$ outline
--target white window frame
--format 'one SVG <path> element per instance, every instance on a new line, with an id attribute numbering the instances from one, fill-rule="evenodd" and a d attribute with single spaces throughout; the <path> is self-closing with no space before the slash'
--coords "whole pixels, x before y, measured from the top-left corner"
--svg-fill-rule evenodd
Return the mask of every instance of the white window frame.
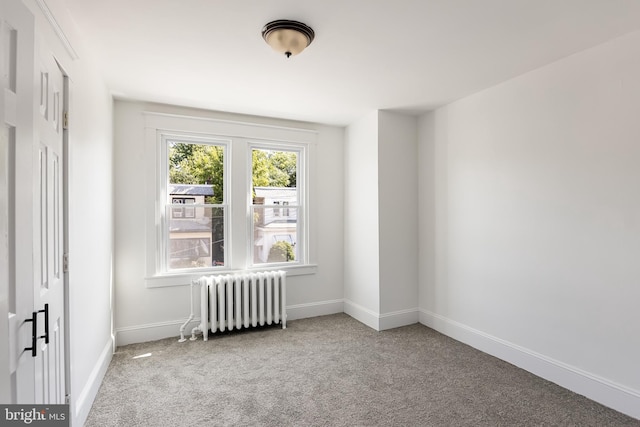
<path id="1" fill-rule="evenodd" d="M 285 270 L 289 276 L 315 274 L 317 269 L 315 262 L 315 237 L 318 233 L 314 228 L 312 190 L 315 173 L 313 160 L 319 133 L 313 128 L 307 129 L 241 121 L 223 120 L 214 118 L 187 116 L 154 112 L 145 112 L 145 187 L 144 195 L 146 202 L 146 262 L 145 286 L 150 288 L 173 286 L 185 286 L 204 274 L 230 273 L 249 270 L 261 271 L 272 270 Z M 189 143 L 188 136 L 195 144 L 202 140 L 229 141 L 225 151 L 225 202 L 228 206 L 225 213 L 225 266 L 167 271 L 165 254 L 168 247 L 168 229 L 164 232 L 162 219 L 167 206 L 168 162 L 168 152 L 163 151 L 162 137 L 167 135 Z M 252 203 L 251 190 L 251 163 L 246 160 L 250 155 L 253 144 L 266 146 L 273 150 L 303 147 L 304 156 L 298 162 L 304 162 L 303 176 L 297 176 L 297 180 L 302 180 L 304 200 L 299 201 L 304 208 L 304 218 L 298 224 L 298 232 L 304 235 L 303 259 L 295 263 L 272 263 L 252 265 L 252 234 L 249 215 Z"/>
<path id="2" fill-rule="evenodd" d="M 297 208 L 296 229 L 296 244 L 299 248 L 297 252 L 298 259 L 292 262 L 278 263 L 265 263 L 253 264 L 253 257 L 254 243 L 253 232 L 253 218 L 252 211 L 253 201 L 249 200 L 248 208 L 249 212 L 247 216 L 248 221 L 247 228 L 249 231 L 249 238 L 247 258 L 250 261 L 252 269 L 267 269 L 276 267 L 297 266 L 309 264 L 309 247 L 307 244 L 309 234 L 309 230 L 307 226 L 308 220 L 308 199 L 307 195 L 309 191 L 307 184 L 309 175 L 307 166 L 308 162 L 308 150 L 306 144 L 279 142 L 249 141 L 247 149 L 248 159 L 248 182 L 247 193 L 251 196 L 252 188 L 252 168 L 253 164 L 252 150 L 256 149 L 261 150 L 297 152 L 298 156 L 296 175 L 296 187 L 297 191 L 296 198 L 298 204 L 290 207 Z M 275 202 L 274 205 L 279 204 L 280 213 L 283 208 L 281 202 Z"/>
<path id="3" fill-rule="evenodd" d="M 159 212 L 158 241 L 163 243 L 157 248 L 157 272 L 161 274 L 202 273 L 212 270 L 224 270 L 227 263 L 227 245 L 231 227 L 228 213 L 230 208 L 229 195 L 230 168 L 228 159 L 231 148 L 231 140 L 213 135 L 195 135 L 187 133 L 162 132 L 159 134 L 161 155 L 160 160 L 160 175 L 158 185 L 158 201 L 164 201 L 164 207 L 159 203 Z M 174 142 L 218 146 L 222 146 L 224 150 L 223 166 L 224 170 L 223 183 L 224 191 L 222 204 L 216 206 L 224 207 L 224 231 L 225 253 L 225 266 L 217 266 L 183 269 L 169 269 L 168 262 L 168 251 L 170 247 L 170 238 L 169 227 L 171 204 L 168 192 L 169 180 L 169 142 Z M 211 205 L 191 204 L 190 208 L 207 207 Z M 187 206 L 181 205 L 183 209 Z"/>

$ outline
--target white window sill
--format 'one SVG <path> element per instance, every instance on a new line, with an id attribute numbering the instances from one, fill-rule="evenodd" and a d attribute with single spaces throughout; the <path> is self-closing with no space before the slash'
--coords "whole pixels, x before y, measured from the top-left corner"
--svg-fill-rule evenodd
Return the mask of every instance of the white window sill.
<path id="1" fill-rule="evenodd" d="M 311 275 L 317 272 L 317 264 L 305 264 L 307 265 L 287 266 L 275 266 L 269 267 L 265 266 L 255 267 L 245 270 L 207 270 L 190 273 L 180 272 L 182 273 L 166 273 L 144 278 L 146 288 L 156 288 L 180 286 L 186 286 L 190 285 L 192 281 L 206 275 L 233 274 L 242 271 L 256 272 L 267 271 L 286 271 L 288 277 L 304 275 Z"/>

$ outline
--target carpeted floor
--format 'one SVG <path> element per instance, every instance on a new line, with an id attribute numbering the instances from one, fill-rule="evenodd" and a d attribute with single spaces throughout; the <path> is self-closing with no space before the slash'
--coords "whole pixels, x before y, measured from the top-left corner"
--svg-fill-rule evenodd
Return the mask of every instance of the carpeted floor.
<path id="1" fill-rule="evenodd" d="M 344 314 L 288 322 L 288 329 L 268 328 L 225 334 L 217 334 L 207 342 L 201 341 L 180 343 L 173 339 L 120 347 L 115 355 L 87 420 L 87 426 L 462 426 L 640 426 L 640 422 L 551 383 L 418 324 L 377 333 Z"/>

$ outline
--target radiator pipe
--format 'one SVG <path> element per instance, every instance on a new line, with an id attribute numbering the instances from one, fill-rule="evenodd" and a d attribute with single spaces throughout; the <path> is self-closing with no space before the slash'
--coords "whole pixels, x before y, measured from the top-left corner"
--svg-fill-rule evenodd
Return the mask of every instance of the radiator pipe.
<path id="1" fill-rule="evenodd" d="M 192 329 L 191 334 L 190 340 L 193 341 L 197 340 L 196 333 L 202 331 L 200 324 Z"/>
<path id="2" fill-rule="evenodd" d="M 187 340 L 184 336 L 184 331 L 187 325 L 193 320 L 194 316 L 194 309 L 193 292 L 193 288 L 197 281 L 192 279 L 190 289 L 190 315 L 184 324 L 180 328 L 180 337 L 179 342 L 184 342 Z M 192 329 L 192 335 L 191 340 L 195 340 L 195 333 Z"/>

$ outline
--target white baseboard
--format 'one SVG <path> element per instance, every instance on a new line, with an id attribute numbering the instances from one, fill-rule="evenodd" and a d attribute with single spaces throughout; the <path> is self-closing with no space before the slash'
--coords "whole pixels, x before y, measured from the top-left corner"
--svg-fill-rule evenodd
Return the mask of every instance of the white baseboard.
<path id="1" fill-rule="evenodd" d="M 344 312 L 364 324 L 378 331 L 390 329 L 417 323 L 419 318 L 418 308 L 409 309 L 380 314 L 359 305 L 349 300 L 344 299 Z"/>
<path id="2" fill-rule="evenodd" d="M 345 299 L 344 302 L 344 312 L 355 319 L 375 330 L 380 332 L 379 314 L 353 302 L 349 300 Z"/>
<path id="3" fill-rule="evenodd" d="M 333 300 L 310 303 L 287 306 L 287 321 L 333 314 L 344 312 L 344 302 L 341 298 L 340 300 Z"/>
<path id="4" fill-rule="evenodd" d="M 76 426 L 80 426 L 84 425 L 107 370 L 112 358 L 114 345 L 113 340 L 109 340 L 106 344 L 84 387 L 77 397 L 73 396 L 74 391 L 72 390 L 71 412 L 72 416 L 71 425 Z"/>
<path id="5" fill-rule="evenodd" d="M 179 337 L 180 333 L 180 328 L 188 318 L 178 320 L 170 321 L 124 327 L 116 329 L 116 345 L 120 346 L 137 343 L 152 341 L 174 337 Z M 191 335 L 191 329 L 199 324 L 199 319 L 195 318 L 185 327 L 185 336 Z"/>
<path id="6" fill-rule="evenodd" d="M 187 319 L 186 318 L 178 320 L 116 328 L 116 342 L 117 346 L 121 346 L 131 344 L 151 341 L 180 336 L 180 328 Z M 333 300 L 329 301 L 325 301 L 287 306 L 287 321 L 319 316 L 343 312 L 343 300 Z M 185 329 L 185 336 L 190 336 L 192 328 L 196 326 L 200 323 L 199 318 L 194 318 Z"/>
<path id="7" fill-rule="evenodd" d="M 530 350 L 482 332 L 470 327 L 426 310 L 419 310 L 419 322 L 441 333 L 512 364 L 572 391 L 635 418 L 640 419 L 640 391 L 634 390 Z"/>
<path id="8" fill-rule="evenodd" d="M 419 315 L 418 308 L 413 308 L 411 309 L 401 310 L 382 314 L 379 316 L 380 320 L 379 319 L 380 330 L 385 330 L 414 324 L 419 322 Z"/>

